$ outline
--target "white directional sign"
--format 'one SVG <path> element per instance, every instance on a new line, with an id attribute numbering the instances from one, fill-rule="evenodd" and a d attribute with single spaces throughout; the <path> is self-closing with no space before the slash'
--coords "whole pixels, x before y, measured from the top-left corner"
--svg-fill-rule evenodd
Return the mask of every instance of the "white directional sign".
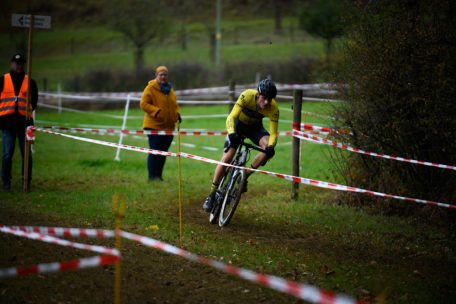
<path id="1" fill-rule="evenodd" d="M 30 15 L 24 14 L 12 14 L 12 26 L 19 27 L 29 27 L 30 25 Z M 51 27 L 51 17 L 49 16 L 34 15 L 33 17 L 34 21 L 33 23 L 33 27 L 36 28 L 50 29 Z"/>

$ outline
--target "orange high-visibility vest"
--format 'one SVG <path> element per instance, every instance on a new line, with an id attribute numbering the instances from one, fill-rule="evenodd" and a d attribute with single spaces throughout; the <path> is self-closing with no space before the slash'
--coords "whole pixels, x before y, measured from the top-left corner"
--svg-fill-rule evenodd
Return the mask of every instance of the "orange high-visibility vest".
<path id="1" fill-rule="evenodd" d="M 13 82 L 10 74 L 8 73 L 4 75 L 4 85 L 3 90 L 0 94 L 0 116 L 2 116 L 14 113 L 17 109 L 18 113 L 23 116 L 26 116 L 27 91 L 28 85 L 28 77 L 29 76 L 25 75 L 18 95 L 15 94 Z"/>

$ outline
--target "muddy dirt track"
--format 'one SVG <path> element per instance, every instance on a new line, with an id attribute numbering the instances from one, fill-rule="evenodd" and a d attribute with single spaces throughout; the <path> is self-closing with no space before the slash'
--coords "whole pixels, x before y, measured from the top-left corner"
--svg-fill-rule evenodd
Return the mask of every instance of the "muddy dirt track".
<path id="1" fill-rule="evenodd" d="M 127 240 L 123 240 L 122 287 L 122 303 L 303 303 L 292 297 L 252 283 L 247 282 L 209 267 L 191 262 L 179 257 L 148 248 Z M 0 303 L 114 303 L 114 267 L 107 266 L 100 268 L 86 269 L 58 273 L 33 275 L 0 280 Z M 59 246 L 0 233 L 0 265 L 23 266 L 69 260 L 97 255 L 93 253 Z M 18 214 L 13 210 L 2 209 L 1 223 L 5 225 L 13 225 L 17 224 L 39 226 L 64 226 L 55 218 L 40 219 L 26 212 Z M 102 245 L 113 247 L 113 240 L 85 239 L 77 238 L 73 241 L 84 243 Z M 71 224 L 66 222 L 65 227 Z"/>
<path id="2" fill-rule="evenodd" d="M 219 233 L 230 233 L 232 241 L 243 243 L 252 238 L 267 252 L 272 248 L 275 253 L 279 247 L 283 256 L 297 255 L 300 260 L 307 261 L 318 257 L 332 263 L 323 273 L 333 273 L 334 267 L 338 267 L 335 273 L 326 278 L 320 269 L 304 271 L 280 266 L 272 272 L 259 269 L 251 269 L 260 272 L 273 273 L 286 279 L 318 286 L 326 279 L 337 277 L 350 277 L 350 282 L 356 289 L 354 296 L 369 301 L 373 300 L 375 291 L 366 289 L 366 277 L 369 273 L 369 268 L 379 268 L 375 274 L 382 287 L 400 274 L 392 303 L 409 303 L 415 283 L 426 287 L 432 301 L 422 299 L 421 303 L 445 303 L 456 296 L 453 283 L 455 278 L 453 270 L 456 266 L 452 254 L 454 240 L 412 238 L 398 234 L 391 237 L 404 246 L 376 249 L 374 234 L 370 231 L 362 232 L 362 242 L 348 234 L 333 233 L 327 238 L 324 231 L 320 233 L 313 228 L 299 225 L 265 226 L 257 225 L 252 221 L 237 217 L 236 222 L 223 229 L 208 229 L 207 233 L 214 237 Z M 198 264 L 127 240 L 122 240 L 122 303 L 305 303 L 293 297 L 232 276 L 207 266 Z M 0 280 L 0 303 L 114 303 L 114 266 L 49 274 L 33 275 Z M 22 266 L 71 260 L 97 255 L 91 252 L 68 248 L 0 233 L 0 267 Z M 49 216 L 40 216 L 7 204 L 0 204 L 0 223 L 4 225 L 18 225 L 72 227 L 81 227 L 80 223 Z M 184 207 L 185 224 L 198 226 L 208 226 L 207 216 L 195 201 Z M 114 240 L 85 239 L 75 238 L 76 242 L 114 247 Z M 433 254 L 410 250 L 407 246 L 416 245 L 418 249 L 421 242 L 431 241 Z M 191 241 L 197 244 L 206 240 L 202 234 Z M 397 294 L 398 286 L 404 286 L 406 291 Z M 125 227 L 126 231 L 137 233 L 134 227 Z M 359 265 L 361 272 L 346 265 Z M 232 262 L 237 266 L 242 265 L 242 260 Z"/>

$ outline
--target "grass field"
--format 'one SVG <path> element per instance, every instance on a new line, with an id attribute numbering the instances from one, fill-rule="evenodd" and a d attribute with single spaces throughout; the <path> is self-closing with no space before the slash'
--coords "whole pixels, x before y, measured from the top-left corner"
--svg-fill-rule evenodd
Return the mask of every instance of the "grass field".
<path id="1" fill-rule="evenodd" d="M 187 159 L 181 159 L 182 183 L 183 233 L 182 245 L 192 252 L 239 266 L 370 300 L 377 296 L 386 297 L 388 303 L 448 303 L 455 297 L 455 237 L 453 232 L 442 225 L 421 223 L 412 218 L 373 215 L 361 210 L 332 203 L 336 192 L 301 185 L 297 202 L 290 199 L 290 182 L 260 174 L 253 175 L 249 181 L 249 190 L 243 197 L 240 205 L 230 225 L 222 229 L 209 223 L 207 215 L 200 207 L 209 189 L 214 165 Z M 26 195 L 20 191 L 20 153 L 15 153 L 13 193 L 0 193 L 0 224 L 19 225 L 53 225 L 71 227 L 112 228 L 114 219 L 110 209 L 114 192 L 125 195 L 128 207 L 123 224 L 125 230 L 153 237 L 179 246 L 178 159 L 167 158 L 163 182 L 149 183 L 146 177 L 146 154 L 129 151 L 121 151 L 121 161 L 114 161 L 115 149 L 53 135 L 37 132 L 33 157 L 34 161 L 32 191 Z M 329 158 L 329 147 L 302 143 L 301 176 L 327 181 L 341 182 L 341 178 L 334 173 Z M 37 112 L 38 125 L 62 125 L 75 127 L 79 125 L 120 126 L 121 120 L 94 115 L 47 112 Z M 224 118 L 185 119 L 192 115 L 227 113 L 226 106 L 183 106 L 183 129 L 224 130 Z M 181 151 L 218 160 L 220 156 L 223 138 L 181 136 Z M 275 157 L 264 169 L 276 172 L 291 174 L 291 138 L 281 136 Z M 25 292 L 19 287 L 27 281 L 27 289 L 46 280 L 37 277 L 24 280 L 8 281 L 0 287 L 5 295 Z M 14 266 L 16 253 L 9 248 L 2 247 L 0 261 L 0 268 Z M 318 103 L 304 103 L 303 111 L 331 114 L 330 105 Z M 146 137 L 136 138 L 127 136 L 123 138 L 125 144 L 147 147 Z M 289 104 L 281 102 L 281 121 L 293 119 Z M 209 271 L 198 267 L 190 281 L 203 279 Z M 225 292 L 219 284 L 211 287 L 206 299 Z M 142 119 L 133 118 L 128 121 L 128 129 L 141 129 Z M 86 134 L 75 135 L 117 142 L 117 137 Z M 275 300 L 268 295 L 263 302 L 278 303 L 296 302 L 289 298 Z M 63 302 L 71 291 L 62 286 L 57 290 Z M 139 117 L 143 114 L 133 104 L 130 117 Z M 280 131 L 289 131 L 291 122 L 280 123 Z M 321 124 L 329 122 L 305 116 L 306 121 Z M 31 256 L 30 263 L 44 260 L 37 254 Z M 109 110 L 102 113 L 121 115 L 122 110 Z M 145 256 L 136 263 L 154 263 Z M 26 250 L 28 243 L 20 243 L 18 250 Z M 224 301 L 217 298 L 219 303 L 235 303 L 234 299 Z M 179 260 L 169 267 L 180 269 Z M 229 277 L 227 280 L 235 284 L 243 284 Z M 78 282 L 73 282 L 75 294 L 79 287 Z M 43 291 L 41 301 L 46 301 L 47 292 Z M 177 152 L 177 144 L 173 144 L 170 151 Z M 51 255 L 46 257 L 51 262 L 56 258 Z M 219 148 L 216 152 L 203 147 Z M 55 275 L 65 280 L 65 274 Z M 98 276 L 95 270 L 90 276 Z M 150 228 L 158 225 L 158 230 Z"/>
<path id="2" fill-rule="evenodd" d="M 83 26 L 68 28 L 62 28 L 57 24 L 50 30 L 36 30 L 33 39 L 33 59 L 32 76 L 38 83 L 39 87 L 43 87 L 43 82 L 46 78 L 48 90 L 57 90 L 58 83 L 62 84 L 76 75 L 81 75 L 90 70 L 104 68 L 122 70 L 133 70 L 134 48 L 121 34 L 113 31 L 104 26 Z M 318 58 L 324 54 L 324 44 L 321 39 L 313 38 L 303 31 L 297 29 L 296 20 L 287 17 L 284 21 L 284 35 L 273 35 L 273 19 L 254 19 L 242 22 L 228 20 L 224 21 L 221 60 L 222 64 L 261 58 L 272 62 L 282 60 L 286 58 Z M 209 35 L 205 24 L 195 23 L 187 26 L 187 49 L 183 51 L 178 40 L 178 31 L 172 31 L 164 41 L 154 41 L 145 49 L 145 63 L 146 67 L 152 68 L 158 64 L 172 64 L 184 62 L 198 63 L 211 68 L 213 64 L 211 61 Z M 9 67 L 8 60 L 17 49 L 26 49 L 28 33 L 26 29 L 16 29 L 11 33 L 0 33 L 0 55 L 4 60 L 2 66 L 6 72 Z"/>

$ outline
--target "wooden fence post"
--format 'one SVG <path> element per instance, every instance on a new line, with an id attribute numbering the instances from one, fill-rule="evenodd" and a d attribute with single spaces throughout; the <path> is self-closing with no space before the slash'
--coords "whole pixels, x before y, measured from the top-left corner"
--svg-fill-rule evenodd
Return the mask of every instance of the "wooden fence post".
<path id="1" fill-rule="evenodd" d="M 303 95 L 303 90 L 294 90 L 293 111 L 293 123 L 292 128 L 300 130 L 301 120 L 302 99 Z M 300 139 L 293 136 L 292 141 L 292 176 L 299 176 L 300 158 Z M 292 200 L 297 200 L 298 196 L 299 183 L 292 181 L 291 196 Z"/>

